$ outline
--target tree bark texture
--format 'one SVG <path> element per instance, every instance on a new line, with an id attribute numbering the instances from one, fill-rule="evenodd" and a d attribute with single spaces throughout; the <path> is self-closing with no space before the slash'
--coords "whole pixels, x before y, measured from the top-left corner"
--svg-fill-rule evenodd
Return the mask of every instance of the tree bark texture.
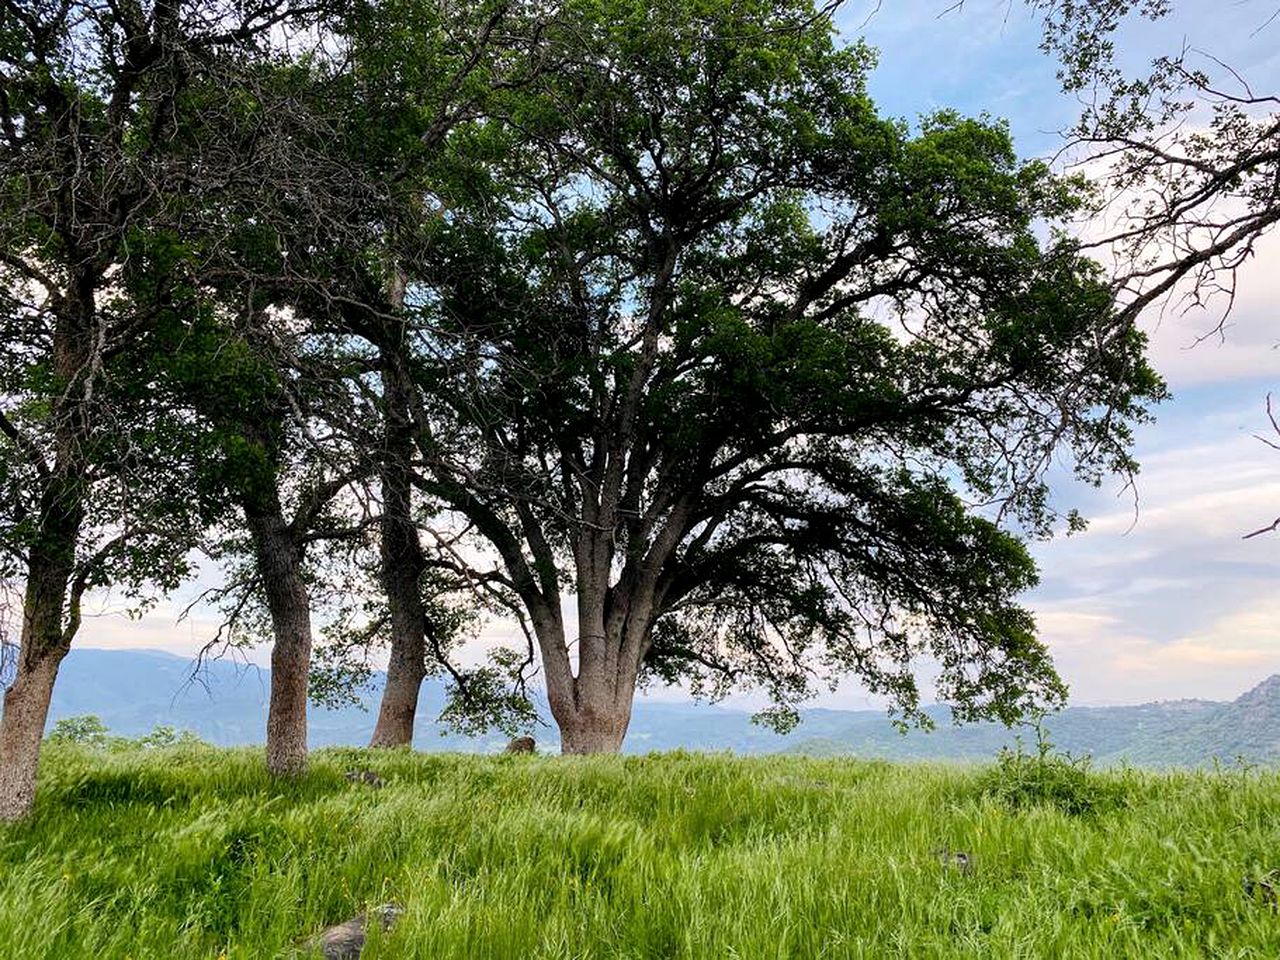
<path id="1" fill-rule="evenodd" d="M 257 568 L 262 581 L 273 626 L 274 643 L 271 656 L 271 685 L 267 732 L 266 759 L 268 769 L 273 775 L 290 776 L 304 773 L 307 760 L 307 700 L 312 640 L 308 591 L 302 574 L 301 553 L 285 520 L 276 493 L 272 492 L 258 502 L 245 503 L 246 520 L 253 538 Z"/>
<path id="2" fill-rule="evenodd" d="M 33 807 L 40 747 L 57 672 L 63 653 L 57 649 L 34 661 L 23 653 L 15 680 L 4 696 L 3 718 L 0 722 L 0 822 L 11 822 L 24 818 Z"/>
<path id="3" fill-rule="evenodd" d="M 643 646 L 631 646 L 635 631 L 642 631 L 646 641 L 650 625 L 644 617 L 637 621 L 615 623 L 624 629 L 601 628 L 602 632 L 590 636 L 585 630 L 579 638 L 579 663 L 576 677 L 568 671 L 547 671 L 548 702 L 561 735 L 561 749 L 564 754 L 616 753 L 620 750 L 629 726 L 639 667 L 639 657 L 643 655 Z M 580 595 L 580 623 L 604 624 L 608 620 L 599 612 L 581 611 L 589 596 L 602 597 L 602 593 Z M 557 639 L 554 628 L 538 631 L 546 662 L 546 649 L 564 646 L 562 633 Z"/>
<path id="4" fill-rule="evenodd" d="M 422 600 L 420 582 L 426 563 L 413 513 L 411 460 L 414 452 L 414 427 L 411 413 L 414 384 L 405 363 L 402 345 L 403 325 L 393 321 L 384 325 L 380 374 L 383 393 L 384 445 L 380 481 L 383 502 L 380 529 L 381 579 L 388 606 L 391 634 L 390 655 L 385 686 L 370 746 L 377 747 L 408 746 L 412 741 L 421 685 L 426 673 L 426 645 L 427 619 Z M 397 265 L 390 264 L 387 295 L 393 315 L 399 318 L 404 308 L 406 276 Z"/>
<path id="5" fill-rule="evenodd" d="M 621 748 L 630 721 L 631 703 L 634 691 L 618 696 L 600 690 L 580 691 L 578 704 L 570 714 L 556 717 L 561 736 L 561 750 L 563 754 L 584 754 L 617 753 Z"/>

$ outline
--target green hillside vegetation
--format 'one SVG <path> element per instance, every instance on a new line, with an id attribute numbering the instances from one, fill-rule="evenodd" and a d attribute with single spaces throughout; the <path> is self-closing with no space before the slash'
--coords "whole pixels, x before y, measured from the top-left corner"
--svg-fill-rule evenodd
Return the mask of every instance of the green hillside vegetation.
<path id="1" fill-rule="evenodd" d="M 805 709 L 798 726 L 786 735 L 752 722 L 749 712 L 689 701 L 664 702 L 637 700 L 623 751 L 636 754 L 681 749 L 755 754 L 788 752 L 814 756 L 851 756 L 892 760 L 985 762 L 1020 736 L 1029 741 L 1028 729 L 981 722 L 954 725 L 951 712 L 940 704 L 923 708 L 936 722 L 934 730 L 899 733 L 882 710 Z M 222 747 L 259 743 L 266 720 L 265 694 L 270 678 L 226 662 L 206 664 L 199 686 L 190 685 L 191 661 L 151 651 L 74 649 L 61 667 L 48 727 L 99 716 L 111 734 L 138 738 L 159 726 L 191 731 L 201 739 Z M 1280 676 L 1272 676 L 1232 701 L 1183 700 L 1121 706 L 1071 707 L 1044 718 L 1044 726 L 1056 746 L 1075 755 L 1088 755 L 1097 767 L 1120 765 L 1206 767 L 1238 761 L 1269 766 L 1280 762 Z M 495 729 L 473 736 L 446 729 L 436 721 L 448 701 L 444 682 L 433 677 L 422 685 L 414 747 L 429 751 L 500 752 L 509 738 Z M 366 745 L 372 732 L 383 675 L 376 674 L 364 709 L 351 705 L 309 712 L 309 740 L 314 747 Z M 531 730 L 545 746 L 555 741 L 554 728 L 541 700 L 537 703 L 548 725 Z"/>
<path id="2" fill-rule="evenodd" d="M 1275 763 L 1280 760 L 1280 675 L 1274 675 L 1233 701 L 1205 711 L 1191 723 L 1184 725 L 1171 725 L 1164 736 L 1148 736 L 1131 754 L 1132 762 L 1140 764 L 1161 763 L 1190 764 L 1207 755 L 1224 758 L 1242 756 L 1256 762 Z"/>
<path id="3" fill-rule="evenodd" d="M 1088 755 L 1096 766 L 1133 765 L 1148 767 L 1206 767 L 1239 761 L 1274 766 L 1280 759 L 1280 675 L 1272 676 L 1233 701 L 1179 700 L 1128 706 L 1072 707 L 1044 718 L 1044 726 L 1057 746 L 1075 755 Z M 854 756 L 925 760 L 939 759 L 980 761 L 1025 735 L 995 723 L 952 725 L 950 712 L 941 706 L 930 710 L 938 726 L 930 732 L 911 731 L 905 737 L 873 715 L 847 714 L 848 719 L 822 723 L 839 715 L 829 713 L 812 726 L 823 731 L 782 748 L 786 752 L 814 756 Z"/>
<path id="4" fill-rule="evenodd" d="M 1206 772 L 1089 771 L 1059 758 L 1007 757 L 995 766 L 900 765 L 866 760 L 681 754 L 634 757 L 491 757 L 330 749 L 318 753 L 307 775 L 293 782 L 269 779 L 257 750 L 223 750 L 194 743 L 106 750 L 53 741 L 45 751 L 34 817 L 0 830 L 0 958 L 253 958 L 303 956 L 306 938 L 375 904 L 396 903 L 405 909 L 399 924 L 365 948 L 365 958 L 1083 957 L 1273 957 L 1280 954 L 1280 923 L 1263 884 L 1244 890 L 1280 864 L 1280 774 L 1242 769 Z M 381 789 L 346 780 L 348 770 L 374 770 L 387 782 Z"/>

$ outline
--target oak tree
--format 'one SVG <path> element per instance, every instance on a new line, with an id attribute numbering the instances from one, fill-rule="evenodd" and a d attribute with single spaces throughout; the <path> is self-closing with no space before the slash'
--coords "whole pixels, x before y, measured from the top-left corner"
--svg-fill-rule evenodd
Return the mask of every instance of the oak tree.
<path id="1" fill-rule="evenodd" d="M 19 658 L 0 721 L 0 820 L 20 817 L 32 803 L 38 749 L 59 664 L 79 630 L 86 592 L 113 584 L 171 586 L 183 572 L 193 503 L 180 497 L 182 469 L 182 429 L 150 402 L 147 383 L 149 339 L 158 318 L 190 307 L 197 297 L 169 268 L 182 259 L 173 232 L 189 199 L 235 178 L 235 170 L 175 162 L 171 147 L 208 98 L 191 94 L 214 87 L 226 94 L 241 64 L 258 57 L 272 30 L 307 15 L 309 7 L 279 1 L 246 7 L 215 2 L 54 3 L 23 1 L 0 9 L 0 377 L 0 482 L 5 578 L 21 581 L 24 594 Z"/>
<path id="2" fill-rule="evenodd" d="M 518 599 L 535 634 L 552 711 L 566 752 L 617 751 L 626 733 L 637 683 L 682 680 L 713 696 L 738 683 L 762 687 L 776 704 L 766 717 L 785 725 L 816 682 L 852 675 L 918 718 L 917 668 L 928 665 L 961 717 L 1013 718 L 1033 703 L 1060 702 L 1065 692 L 1018 596 L 1037 581 L 1023 538 L 1048 534 L 1058 522 L 1043 476 L 1056 456 L 1088 482 L 1132 469 L 1130 430 L 1164 389 L 1143 358 L 1143 337 L 1118 319 L 1105 278 L 1053 224 L 1079 207 L 1078 184 L 1018 159 L 1003 124 L 942 111 L 912 125 L 878 117 L 864 84 L 875 57 L 863 44 L 837 44 L 824 13 L 806 2 L 573 0 L 545 38 L 561 58 L 527 95 L 510 99 L 504 118 L 524 140 L 496 175 L 512 195 L 450 210 L 427 240 L 436 250 L 409 278 L 416 333 L 408 343 L 421 408 L 415 416 L 416 484 L 474 534 L 474 572 Z"/>

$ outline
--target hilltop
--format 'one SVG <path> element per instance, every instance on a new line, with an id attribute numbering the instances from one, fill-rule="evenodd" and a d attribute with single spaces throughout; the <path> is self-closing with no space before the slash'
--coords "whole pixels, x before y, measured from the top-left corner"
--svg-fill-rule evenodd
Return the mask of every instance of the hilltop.
<path id="1" fill-rule="evenodd" d="M 268 778 L 260 751 L 193 746 L 104 754 L 53 744 L 47 751 L 33 820 L 0 830 L 0 960 L 253 960 L 304 957 L 298 946 L 322 929 L 382 903 L 404 910 L 393 930 L 363 951 L 362 960 L 606 960 L 772 958 L 1274 957 L 1280 954 L 1280 930 L 1263 885 L 1277 861 L 1280 786 L 1275 772 L 1204 774 L 1115 771 L 1035 786 L 1022 775 L 1018 792 L 1000 770 L 834 759 L 675 754 L 636 757 L 496 757 L 348 750 L 317 751 L 307 776 L 285 782 Z M 384 787 L 347 782 L 344 771 L 375 770 Z"/>

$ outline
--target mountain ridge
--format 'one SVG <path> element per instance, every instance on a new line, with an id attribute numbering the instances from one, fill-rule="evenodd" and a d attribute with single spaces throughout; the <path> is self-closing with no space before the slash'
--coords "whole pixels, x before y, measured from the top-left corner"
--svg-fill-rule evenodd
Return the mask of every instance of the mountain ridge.
<path id="1" fill-rule="evenodd" d="M 160 723 L 188 730 L 220 746 L 259 743 L 263 738 L 270 671 L 252 664 L 209 661 L 195 678 L 192 660 L 161 650 L 109 650 L 78 647 L 65 660 L 55 691 L 48 724 L 72 715 L 97 714 L 115 734 L 138 736 Z M 800 727 L 785 737 L 751 723 L 749 712 L 719 705 L 638 699 L 625 749 L 630 752 L 685 749 L 764 753 L 843 754 L 901 760 L 986 760 L 1015 743 L 1020 733 L 989 722 L 954 727 L 945 704 L 925 708 L 936 724 L 935 731 L 899 733 L 881 710 L 802 709 Z M 1092 757 L 1099 765 L 1196 766 L 1239 760 L 1261 764 L 1280 763 L 1280 676 L 1277 672 L 1230 702 L 1194 698 L 1129 705 L 1070 707 L 1045 719 L 1044 726 L 1056 748 Z M 433 721 L 445 704 L 443 683 L 429 679 L 423 686 L 415 743 L 419 749 L 491 752 L 502 748 L 506 739 L 496 732 L 480 737 L 463 737 L 443 730 Z M 312 708 L 310 738 L 313 746 L 366 744 L 376 718 L 372 710 L 345 707 L 335 710 Z M 555 743 L 554 729 L 546 725 L 533 733 L 541 742 Z M 377 675 L 365 703 L 373 706 L 381 676 Z"/>

